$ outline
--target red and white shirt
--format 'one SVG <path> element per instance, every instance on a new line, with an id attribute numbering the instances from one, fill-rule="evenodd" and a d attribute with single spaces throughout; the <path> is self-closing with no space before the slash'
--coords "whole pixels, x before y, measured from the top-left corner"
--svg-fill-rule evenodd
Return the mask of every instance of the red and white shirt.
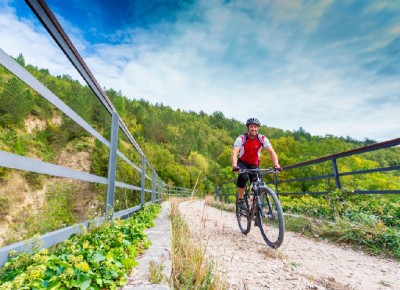
<path id="1" fill-rule="evenodd" d="M 268 147 L 272 146 L 269 141 L 264 135 L 258 134 L 258 137 L 251 139 L 248 133 L 244 134 L 246 135 L 241 135 L 236 139 L 234 143 L 234 147 L 240 147 L 239 155 L 239 159 L 243 162 L 251 165 L 258 166 L 259 164 L 262 149 Z"/>

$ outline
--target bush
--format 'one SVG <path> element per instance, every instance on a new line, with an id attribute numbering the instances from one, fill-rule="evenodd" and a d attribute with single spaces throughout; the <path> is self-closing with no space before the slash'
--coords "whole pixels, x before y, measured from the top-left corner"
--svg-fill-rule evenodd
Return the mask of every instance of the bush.
<path id="1" fill-rule="evenodd" d="M 8 197 L 4 196 L 0 196 L 0 218 L 2 218 L 9 214 L 10 205 Z"/>
<path id="2" fill-rule="evenodd" d="M 31 172 L 25 172 L 24 176 L 29 186 L 36 190 L 43 188 L 45 177 L 44 175 Z"/>

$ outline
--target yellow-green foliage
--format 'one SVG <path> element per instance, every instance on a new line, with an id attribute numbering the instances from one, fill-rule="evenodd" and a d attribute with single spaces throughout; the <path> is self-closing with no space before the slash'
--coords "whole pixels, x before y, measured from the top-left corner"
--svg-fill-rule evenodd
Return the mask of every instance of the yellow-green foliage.
<path id="1" fill-rule="evenodd" d="M 193 187 L 199 179 L 197 185 L 200 191 L 211 192 L 217 183 L 231 179 L 235 176 L 231 171 L 230 153 L 235 138 L 246 131 L 243 120 L 228 119 L 219 110 L 209 115 L 202 112 L 198 113 L 175 110 L 162 104 L 151 104 L 147 101 L 128 98 L 118 91 L 109 88 L 106 93 L 152 165 L 164 181 L 170 180 L 174 186 Z M 0 149 L 23 155 L 32 155 L 46 161 L 53 161 L 54 156 L 71 141 L 84 139 L 89 135 L 80 127 L 0 66 L 0 111 L 3 122 L 0 127 Z M 259 131 L 269 138 L 279 156 L 281 165 L 285 166 L 366 145 L 374 141 L 368 139 L 363 142 L 354 139 L 330 136 L 320 137 L 311 135 L 301 128 L 294 131 L 286 131 L 261 125 Z M 67 75 L 53 77 L 48 70 L 26 65 L 21 54 L 17 59 L 22 65 L 108 140 L 110 135 L 111 116 L 90 89 Z M 392 148 L 339 160 L 339 171 L 356 170 L 373 166 L 390 166 L 398 164 L 400 148 Z M 388 190 L 398 185 L 399 180 L 393 180 L 393 176 L 399 176 L 398 171 L 366 178 L 360 176 L 344 177 L 343 181 L 346 186 L 367 188 L 380 187 Z M 103 176 L 107 176 L 108 156 L 108 148 L 98 142 L 94 148 L 91 172 Z M 309 181 L 300 183 L 282 184 L 283 191 L 318 191 L 335 189 L 335 184 L 331 180 L 321 182 Z M 291 178 L 332 173 L 332 165 L 328 162 L 296 170 L 282 173 L 282 178 Z M 34 116 L 46 123 L 45 129 L 32 132 L 31 137 L 24 136 L 22 122 L 30 116 Z M 137 176 L 132 175 L 133 169 L 119 159 L 117 176 L 123 181 L 132 179 L 136 182 Z M 123 142 L 130 143 L 125 137 L 120 137 L 119 149 L 138 166 L 141 161 L 139 155 L 133 151 L 129 152 Z M 268 154 L 263 154 L 261 161 L 261 167 L 272 166 Z M 49 121 L 56 115 L 61 116 L 61 124 L 55 124 Z M 0 178 L 6 174 L 3 169 L 0 173 Z M 7 132 L 3 132 L 4 128 L 11 129 Z M 123 135 L 120 129 L 119 136 Z"/>
<path id="2" fill-rule="evenodd" d="M 103 223 L 100 227 L 94 228 L 80 235 L 73 235 L 67 240 L 50 250 L 45 249 L 39 250 L 37 246 L 32 255 L 24 252 L 18 254 L 14 252 L 10 252 L 10 259 L 0 270 L 0 289 L 115 289 L 126 284 L 126 278 L 131 269 L 137 265 L 136 256 L 149 246 L 149 241 L 143 230 L 153 225 L 153 220 L 159 213 L 160 205 L 155 204 L 147 206 L 135 214 L 129 219 Z"/>

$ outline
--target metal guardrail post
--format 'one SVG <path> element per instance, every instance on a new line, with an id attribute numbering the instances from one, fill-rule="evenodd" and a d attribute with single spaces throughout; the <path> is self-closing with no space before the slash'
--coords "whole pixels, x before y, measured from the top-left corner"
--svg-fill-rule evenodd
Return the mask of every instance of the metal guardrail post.
<path id="1" fill-rule="evenodd" d="M 162 178 L 158 177 L 158 198 L 160 201 L 161 203 L 162 195 L 162 184 L 161 179 Z"/>
<path id="2" fill-rule="evenodd" d="M 220 193 L 220 188 L 218 185 L 215 189 L 215 197 L 216 201 L 220 201 L 219 197 Z"/>
<path id="3" fill-rule="evenodd" d="M 113 112 L 112 117 L 111 135 L 110 146 L 109 158 L 108 175 L 108 182 L 106 202 L 106 209 L 105 216 L 112 218 L 112 212 L 109 211 L 113 211 L 114 205 L 115 181 L 116 183 L 116 159 L 117 155 L 118 137 L 118 133 L 119 123 L 118 125 L 119 117 L 116 112 Z"/>
<path id="4" fill-rule="evenodd" d="M 162 196 L 163 184 L 161 178 L 159 178 L 159 198 L 158 196 L 160 203 L 162 200 Z"/>
<path id="5" fill-rule="evenodd" d="M 277 173 L 274 173 L 274 180 L 275 192 L 277 196 L 279 196 L 278 187 L 278 178 Z"/>
<path id="6" fill-rule="evenodd" d="M 156 186 L 155 182 L 155 178 L 156 178 L 154 170 L 152 172 L 152 183 L 151 198 L 151 202 L 154 203 L 155 197 L 155 190 L 156 192 L 155 184 Z"/>
<path id="7" fill-rule="evenodd" d="M 339 174 L 337 166 L 336 158 L 333 158 L 332 160 L 333 172 L 335 180 L 336 186 L 339 189 L 341 189 L 340 179 L 339 178 Z"/>
<path id="8" fill-rule="evenodd" d="M 160 177 L 156 176 L 156 182 L 155 180 L 156 185 L 155 200 L 156 201 L 160 200 L 159 199 L 160 193 L 159 194 L 160 189 L 159 178 Z"/>
<path id="9" fill-rule="evenodd" d="M 142 165 L 141 172 L 142 176 L 141 177 L 141 205 L 144 205 L 145 201 L 145 193 L 146 171 L 145 173 L 146 165 L 146 161 L 144 155 L 142 155 Z"/>
<path id="10" fill-rule="evenodd" d="M 229 202 L 230 198 L 229 197 L 229 192 L 230 194 L 229 189 L 227 186 L 225 190 L 224 201 L 225 203 Z"/>

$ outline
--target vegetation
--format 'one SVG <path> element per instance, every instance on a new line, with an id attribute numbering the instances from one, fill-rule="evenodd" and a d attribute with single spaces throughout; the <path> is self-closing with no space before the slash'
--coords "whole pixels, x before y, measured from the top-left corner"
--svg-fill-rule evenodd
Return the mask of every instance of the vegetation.
<path id="1" fill-rule="evenodd" d="M 246 130 L 243 122 L 225 117 L 222 112 L 217 111 L 210 115 L 200 112 L 176 110 L 159 103 L 151 104 L 147 100 L 129 99 L 113 89 L 106 89 L 106 93 L 123 119 L 129 130 L 162 180 L 171 185 L 196 189 L 198 195 L 213 193 L 215 184 L 234 178 L 230 162 L 231 149 L 235 138 Z M 0 150 L 62 165 L 107 178 L 109 149 L 0 65 Z M 3 222 L 8 216 L 10 230 L 2 238 L 6 244 L 24 239 L 36 233 L 42 233 L 104 214 L 106 186 L 89 183 L 82 185 L 63 180 L 44 177 L 33 173 L 22 173 L 0 167 L 0 217 Z M 283 192 L 297 192 L 328 191 L 333 193 L 327 197 L 281 197 L 285 212 L 304 215 L 312 219 L 325 219 L 336 224 L 363 224 L 385 235 L 376 237 L 366 230 L 352 236 L 347 232 L 337 231 L 336 238 L 341 241 L 348 240 L 370 247 L 367 238 L 371 237 L 375 248 L 384 243 L 384 252 L 395 256 L 398 248 L 399 218 L 398 200 L 389 196 L 356 196 L 338 193 L 333 179 L 286 183 L 279 189 Z M 269 138 L 279 156 L 281 165 L 285 166 L 375 143 L 369 139 L 361 141 L 349 137 L 313 136 L 302 128 L 292 131 L 264 126 L 260 126 L 260 132 Z M 16 60 L 105 138 L 110 139 L 110 114 L 97 99 L 88 87 L 81 84 L 67 75 L 53 77 L 48 70 L 35 67 L 25 63 L 23 56 L 19 55 Z M 400 147 L 396 147 L 339 159 L 338 166 L 340 173 L 380 167 L 398 166 L 400 162 Z M 400 170 L 342 177 L 342 187 L 362 190 L 385 189 L 399 190 Z M 325 162 L 300 169 L 281 172 L 280 178 L 287 179 L 328 174 L 332 173 L 332 163 Z M 141 186 L 141 175 L 118 156 L 117 163 L 117 181 Z M 115 194 L 115 211 L 139 204 L 140 196 L 137 191 L 118 189 Z M 140 167 L 141 161 L 139 153 L 132 147 L 128 138 L 120 131 L 118 148 L 127 158 Z M 16 207 L 30 196 L 42 196 L 36 203 Z M 71 156 L 82 156 L 81 164 L 77 165 L 68 163 Z M 264 155 L 261 160 L 261 167 L 272 166 L 268 157 Z M 328 236 L 320 229 L 311 233 Z M 146 188 L 151 188 L 151 181 L 146 179 Z M 150 200 L 150 194 L 146 194 L 146 201 Z M 72 201 L 86 205 L 80 207 Z M 20 179 L 20 183 L 12 184 Z"/>
<path id="2" fill-rule="evenodd" d="M 400 260 L 400 201 L 397 196 L 382 196 L 376 195 L 366 196 L 352 195 L 345 191 L 337 190 L 328 195 L 315 197 L 307 195 L 297 196 L 290 195 L 290 196 L 281 195 L 279 196 L 285 216 L 285 229 L 302 233 L 310 237 L 319 238 L 325 238 L 332 241 L 346 243 L 358 246 L 370 253 L 391 257 Z M 215 201 L 211 196 L 206 199 L 207 204 L 225 210 L 234 212 L 235 208 L 234 204 Z"/>
<path id="3" fill-rule="evenodd" d="M 377 254 L 389 256 L 400 260 L 400 199 L 396 196 L 385 196 L 375 195 L 367 196 L 353 195 L 341 190 L 337 190 L 326 196 L 312 197 L 307 195 L 303 196 L 280 196 L 281 203 L 286 216 L 286 229 L 302 232 L 310 236 L 314 236 L 326 238 L 335 241 L 358 245 L 370 252 Z"/>
<path id="4" fill-rule="evenodd" d="M 115 289 L 126 284 L 126 278 L 131 269 L 137 265 L 136 256 L 149 246 L 149 241 L 143 230 L 153 226 L 153 219 L 159 214 L 160 204 L 152 204 L 133 214 L 131 218 L 124 220 L 115 220 L 103 223 L 98 227 L 94 227 L 80 235 L 75 235 L 50 250 L 46 249 L 39 250 L 40 244 L 36 243 L 33 254 L 23 252 L 18 254 L 10 252 L 10 259 L 0 270 L 0 289 Z"/>
<path id="5" fill-rule="evenodd" d="M 246 130 L 243 123 L 234 119 L 226 119 L 222 112 L 217 111 L 210 115 L 200 112 L 174 110 L 157 102 L 154 106 L 145 100 L 129 99 L 113 89 L 106 89 L 107 94 L 130 131 L 145 153 L 147 158 L 163 180 L 177 186 L 193 188 L 199 179 L 199 192 L 211 193 L 216 183 L 232 178 L 230 163 L 231 148 L 235 138 Z M 53 161 L 58 152 L 72 142 L 83 142 L 87 143 L 80 150 L 92 151 L 90 173 L 107 176 L 108 148 L 99 142 L 89 143 L 89 134 L 0 66 L 0 149 L 23 155 L 37 156 L 40 160 Z M 350 137 L 320 136 L 313 136 L 302 128 L 291 132 L 262 125 L 259 131 L 269 137 L 280 158 L 281 164 L 285 166 L 374 143 L 370 138 L 363 141 L 354 140 Z M 77 112 L 81 117 L 105 137 L 109 139 L 110 129 L 110 115 L 95 97 L 88 87 L 82 85 L 67 75 L 52 77 L 48 70 L 26 65 L 22 55 L 16 59 L 64 102 Z M 366 154 L 361 157 L 340 158 L 339 171 L 345 171 L 380 167 L 400 164 L 400 147 Z M 293 171 L 283 173 L 285 177 L 301 176 L 306 174 L 331 172 L 331 167 L 329 163 L 312 166 L 299 172 Z M 140 176 L 136 176 L 130 166 L 121 160 L 118 164 L 118 176 L 121 181 L 128 180 L 140 181 Z M 120 132 L 119 150 L 136 163 L 140 164 L 139 155 L 131 149 L 127 138 Z M 395 187 L 398 179 L 390 183 L 393 173 L 383 173 L 373 177 L 370 183 L 374 186 Z M 317 184 L 311 182 L 298 185 L 286 185 L 288 190 L 298 186 L 305 192 L 317 187 L 334 188 L 334 183 Z M 43 122 L 42 128 L 28 133 L 24 130 L 24 121 L 34 117 Z M 357 178 L 348 178 L 345 182 L 351 184 L 355 182 L 366 188 L 372 186 Z M 264 156 L 260 163 L 265 167 L 271 166 L 268 156 Z M 6 173 L 0 173 L 5 177 Z"/>
<path id="6" fill-rule="evenodd" d="M 149 272 L 149 282 L 153 283 L 154 284 L 159 284 L 163 282 L 167 281 L 167 279 L 164 274 L 163 271 L 165 267 L 165 265 L 161 262 L 162 263 L 157 263 L 153 261 L 150 261 Z"/>
<path id="7" fill-rule="evenodd" d="M 215 271 L 214 266 L 206 257 L 201 244 L 194 245 L 194 241 L 191 240 L 189 231 L 187 226 L 180 214 L 178 206 L 178 200 L 175 199 L 171 201 L 172 238 L 172 249 L 173 253 L 172 257 L 173 261 L 173 283 L 175 288 L 180 289 L 227 289 L 226 283 L 223 280 Z"/>

